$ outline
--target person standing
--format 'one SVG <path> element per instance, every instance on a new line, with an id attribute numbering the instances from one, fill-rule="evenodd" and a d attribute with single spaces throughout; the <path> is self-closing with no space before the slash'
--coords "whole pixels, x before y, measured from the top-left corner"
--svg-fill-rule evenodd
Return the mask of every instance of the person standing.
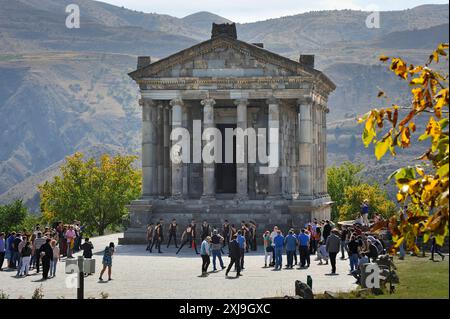
<path id="1" fill-rule="evenodd" d="M 336 274 L 336 256 L 340 249 L 340 237 L 338 236 L 338 232 L 337 230 L 333 230 L 329 236 L 327 237 L 326 244 L 326 248 L 329 255 L 331 265 L 332 269 L 331 274 Z"/>
<path id="2" fill-rule="evenodd" d="M 157 250 L 158 248 L 158 253 L 162 253 L 161 249 L 161 245 L 163 238 L 162 220 L 160 220 L 156 225 L 155 229 L 154 230 L 154 235 L 152 244 L 150 248 L 150 254 L 152 251 L 154 245 Z"/>
<path id="3" fill-rule="evenodd" d="M 298 236 L 299 245 L 300 265 L 301 268 L 309 267 L 310 265 L 310 252 L 309 248 L 310 244 L 310 236 L 307 234 L 305 229 L 303 228 Z"/>
<path id="4" fill-rule="evenodd" d="M 355 236 L 352 235 L 347 245 L 348 249 L 349 258 L 350 266 L 350 272 L 352 272 L 358 268 L 359 258 L 359 244 L 355 237 Z"/>
<path id="5" fill-rule="evenodd" d="M 273 252 L 272 257 L 273 255 L 272 261 L 272 265 L 275 266 L 275 244 L 274 240 L 275 238 L 278 234 L 278 226 L 274 226 L 273 230 L 270 235 L 271 239 L 272 246 L 273 248 Z"/>
<path id="6" fill-rule="evenodd" d="M 297 244 L 298 244 L 296 236 L 294 234 L 293 230 L 290 230 L 287 235 L 285 239 L 286 252 L 287 258 L 287 262 L 286 269 L 291 269 L 293 268 L 293 264 L 294 254 L 297 249 Z"/>
<path id="7" fill-rule="evenodd" d="M 230 262 L 226 271 L 226 272 L 225 276 L 228 277 L 228 275 L 232 267 L 235 266 L 237 272 L 236 277 L 242 276 L 241 274 L 240 261 L 241 249 L 239 243 L 237 239 L 237 235 L 233 235 L 232 239 L 229 244 L 229 252 Z"/>
<path id="8" fill-rule="evenodd" d="M 93 248 L 94 248 L 92 243 L 89 238 L 85 238 L 85 242 L 81 245 L 81 249 L 83 250 L 83 257 L 86 258 L 91 259 L 93 254 L 92 252 Z"/>
<path id="9" fill-rule="evenodd" d="M 263 236 L 263 240 L 265 256 L 264 261 L 265 261 L 265 265 L 264 267 L 266 268 L 271 265 L 272 260 L 273 256 L 273 250 L 272 242 L 270 234 L 270 231 L 267 230 L 264 234 Z"/>
<path id="10" fill-rule="evenodd" d="M 103 281 L 102 277 L 107 267 L 108 269 L 108 281 L 112 280 L 111 276 L 112 272 L 112 257 L 114 254 L 115 250 L 115 246 L 113 242 L 110 242 L 109 246 L 105 247 L 105 248 L 102 261 L 103 267 L 98 280 Z"/>
<path id="11" fill-rule="evenodd" d="M 196 254 L 199 254 L 198 250 L 197 252 L 197 248 L 193 235 L 193 231 L 192 224 L 189 224 L 186 228 L 186 229 L 183 233 L 181 239 L 181 244 L 176 253 L 177 254 L 180 252 L 183 247 L 187 244 L 189 244 L 189 247 L 191 247 L 195 249 Z"/>
<path id="12" fill-rule="evenodd" d="M 250 225 L 251 241 L 251 250 L 253 251 L 257 251 L 257 238 L 256 240 L 257 232 L 257 226 L 255 222 L 254 221 L 250 221 Z"/>
<path id="13" fill-rule="evenodd" d="M 2 231 L 0 234 L 0 271 L 4 270 L 2 269 L 5 257 L 6 251 L 6 246 L 5 235 Z"/>
<path id="14" fill-rule="evenodd" d="M 222 232 L 224 239 L 223 247 L 228 246 L 230 241 L 230 225 L 228 221 L 229 220 L 225 220 L 222 227 Z"/>
<path id="15" fill-rule="evenodd" d="M 178 227 L 176 219 L 174 218 L 171 223 L 169 227 L 169 237 L 168 241 L 167 248 L 169 248 L 172 238 L 174 239 L 175 248 L 178 248 L 177 241 L 177 240 L 176 236 Z"/>
<path id="16" fill-rule="evenodd" d="M 20 233 L 17 233 L 12 243 L 12 247 L 13 255 L 12 257 L 13 261 L 12 263 L 13 269 L 17 269 L 20 262 L 20 258 L 19 245 L 21 243 L 22 239 L 22 237 Z"/>
<path id="17" fill-rule="evenodd" d="M 41 256 L 39 252 L 40 249 L 43 244 L 45 244 L 46 240 L 46 238 L 43 238 L 41 232 L 38 232 L 36 236 L 37 236 L 33 243 L 33 247 L 35 259 L 35 265 L 36 273 L 39 273 L 40 271 L 40 266 Z"/>
<path id="18" fill-rule="evenodd" d="M 274 239 L 275 249 L 275 270 L 281 270 L 282 266 L 282 256 L 284 244 L 284 237 L 279 229 L 277 232 L 277 237 L 276 235 Z"/>
<path id="19" fill-rule="evenodd" d="M 18 277 L 21 275 L 23 258 L 22 251 L 28 242 L 28 240 L 27 236 L 23 236 L 22 239 L 22 240 L 18 245 L 19 259 L 19 263 L 17 269 L 16 277 Z M 29 261 L 28 259 L 28 263 L 29 265 Z M 28 269 L 27 267 L 27 271 L 28 273 Z M 31 252 L 30 255 L 31 257 Z"/>
<path id="20" fill-rule="evenodd" d="M 29 267 L 31 258 L 32 250 L 30 246 L 30 242 L 24 240 L 23 242 L 25 243 L 23 248 L 21 250 L 21 268 L 19 274 L 19 276 L 28 276 L 29 271 Z"/>
<path id="21" fill-rule="evenodd" d="M 218 259 L 221 267 L 223 270 L 225 267 L 222 258 L 222 247 L 224 240 L 224 238 L 219 234 L 217 230 L 213 230 L 213 235 L 211 238 L 211 248 L 213 260 L 213 271 L 217 271 L 216 264 L 216 259 Z"/>
<path id="22" fill-rule="evenodd" d="M 322 234 L 324 242 L 326 242 L 329 235 L 330 235 L 332 228 L 329 220 L 326 220 L 324 225 L 323 228 Z"/>
<path id="23" fill-rule="evenodd" d="M 66 241 L 67 245 L 67 258 L 72 259 L 70 258 L 74 258 L 73 255 L 74 241 L 75 243 L 76 234 L 73 225 L 70 225 L 68 229 L 65 234 Z"/>
<path id="24" fill-rule="evenodd" d="M 151 248 L 153 243 L 154 231 L 154 224 L 152 223 L 150 223 L 147 228 L 146 237 L 147 235 L 147 244 L 146 251 L 147 251 L 151 252 Z"/>
<path id="25" fill-rule="evenodd" d="M 206 220 L 204 220 L 201 227 L 201 237 L 202 243 L 206 238 L 207 237 L 211 235 L 211 230 L 210 226 Z"/>
<path id="26" fill-rule="evenodd" d="M 40 255 L 42 261 L 43 271 L 42 275 L 43 275 L 42 279 L 47 281 L 50 268 L 50 264 L 53 259 L 53 250 L 50 244 L 51 239 L 47 238 L 45 242 L 40 248 L 38 252 Z"/>
<path id="27" fill-rule="evenodd" d="M 13 268 L 13 242 L 15 238 L 16 234 L 14 231 L 13 232 L 9 234 L 6 238 L 6 259 L 8 260 L 7 267 L 11 269 Z"/>
<path id="28" fill-rule="evenodd" d="M 50 277 L 52 277 L 52 278 L 56 276 L 57 263 L 59 262 L 60 258 L 60 250 L 58 246 L 57 245 L 57 241 L 55 240 L 51 240 L 50 244 L 52 248 L 53 254 L 53 260 L 51 261 L 50 268 Z M 87 238 L 86 238 L 87 240 L 89 239 Z"/>
<path id="29" fill-rule="evenodd" d="M 364 199 L 364 200 L 361 206 L 361 216 L 363 221 L 363 225 L 365 226 L 369 226 L 369 221 L 368 217 L 369 213 L 369 203 L 368 199 Z"/>
<path id="30" fill-rule="evenodd" d="M 240 269 L 241 271 L 245 269 L 244 266 L 244 258 L 246 247 L 246 240 L 241 230 L 240 229 L 237 233 L 237 240 L 239 244 L 240 250 Z"/>
<path id="31" fill-rule="evenodd" d="M 202 276 L 207 276 L 207 271 L 210 264 L 210 252 L 211 248 L 210 244 L 211 242 L 211 238 L 212 237 L 208 236 L 202 241 L 200 252 L 200 253 L 202 260 Z"/>

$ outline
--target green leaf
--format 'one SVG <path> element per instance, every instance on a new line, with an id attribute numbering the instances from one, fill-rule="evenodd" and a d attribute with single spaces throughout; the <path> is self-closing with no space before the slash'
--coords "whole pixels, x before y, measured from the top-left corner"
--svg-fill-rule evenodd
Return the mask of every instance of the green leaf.
<path id="1" fill-rule="evenodd" d="M 408 166 L 407 167 L 401 168 L 399 169 L 395 175 L 396 180 L 400 180 L 403 179 L 408 180 L 415 179 L 416 177 L 415 171 L 414 167 Z"/>

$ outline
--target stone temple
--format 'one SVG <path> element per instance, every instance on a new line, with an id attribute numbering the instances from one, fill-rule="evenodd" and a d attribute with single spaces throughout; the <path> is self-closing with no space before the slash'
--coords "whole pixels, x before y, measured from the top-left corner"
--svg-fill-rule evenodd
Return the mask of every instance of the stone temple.
<path id="1" fill-rule="evenodd" d="M 142 108 L 142 163 L 143 183 L 141 198 L 129 204 L 131 224 L 120 241 L 123 244 L 144 243 L 147 224 L 163 218 L 167 225 L 173 218 L 177 218 L 180 233 L 192 218 L 199 224 L 206 219 L 211 225 L 220 227 L 225 219 L 237 226 L 243 221 L 254 220 L 258 226 L 259 233 L 274 226 L 300 228 L 313 218 L 326 219 L 330 217 L 330 198 L 327 193 L 326 168 L 326 120 L 328 95 L 335 89 L 334 83 L 321 72 L 314 68 L 314 55 L 301 55 L 297 62 L 264 49 L 262 43 L 248 43 L 238 40 L 234 24 L 213 25 L 211 39 L 152 63 L 150 57 L 138 57 L 137 69 L 128 75 L 139 85 L 141 96 L 139 103 Z M 205 141 L 195 142 L 195 130 L 200 131 L 210 128 L 217 128 L 225 139 L 226 129 L 269 128 L 278 130 L 277 139 L 267 137 L 267 153 L 274 150 L 278 152 L 276 169 L 270 174 L 263 174 L 261 168 L 270 164 L 249 160 L 250 156 L 245 152 L 245 162 L 235 160 L 211 162 L 189 162 L 171 161 L 172 144 L 177 141 L 171 139 L 171 131 L 176 128 L 186 128 L 190 133 L 189 149 L 178 149 L 179 153 L 190 151 L 190 156 L 201 154 Z M 200 128 L 192 123 L 201 123 Z"/>

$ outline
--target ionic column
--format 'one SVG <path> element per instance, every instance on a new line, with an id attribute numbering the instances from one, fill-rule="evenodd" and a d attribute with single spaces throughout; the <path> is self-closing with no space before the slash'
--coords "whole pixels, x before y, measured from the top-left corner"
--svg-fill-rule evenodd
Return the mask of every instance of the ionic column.
<path id="1" fill-rule="evenodd" d="M 203 159 L 203 193 L 202 198 L 207 199 L 211 199 L 215 198 L 215 162 L 209 163 L 205 163 Z M 208 98 L 201 101 L 201 105 L 203 106 L 203 131 L 209 128 L 215 128 L 214 114 L 214 110 L 215 100 Z M 204 146 L 208 141 L 203 141 Z"/>
<path id="2" fill-rule="evenodd" d="M 298 130 L 299 134 L 298 138 L 299 146 L 299 154 L 298 158 L 299 162 L 299 188 L 300 198 L 310 198 L 313 196 L 312 153 L 313 149 L 312 122 L 312 102 L 308 99 L 304 100 L 302 99 L 298 101 L 298 118 L 299 128 Z"/>
<path id="3" fill-rule="evenodd" d="M 169 196 L 171 192 L 170 183 L 170 108 L 166 105 L 163 109 L 163 126 L 164 136 L 163 147 L 164 151 L 163 160 L 163 176 L 164 174 L 163 181 L 164 187 L 163 191 L 165 196 Z"/>
<path id="4" fill-rule="evenodd" d="M 279 131 L 280 128 L 279 125 L 280 118 L 279 113 L 279 101 L 273 98 L 267 99 L 268 109 L 268 135 L 269 139 L 268 146 L 269 154 L 273 154 L 273 152 L 278 152 L 278 162 L 272 173 L 268 175 L 268 197 L 276 198 L 281 196 L 281 174 L 279 150 L 280 146 L 279 139 L 275 140 L 270 132 L 271 129 L 275 129 Z"/>
<path id="5" fill-rule="evenodd" d="M 173 198 L 178 199 L 182 199 L 183 183 L 183 162 L 177 163 L 172 161 L 171 166 L 171 194 Z M 184 110 L 183 102 L 180 98 L 176 98 L 170 101 L 170 105 L 172 106 L 172 130 L 182 127 L 182 123 Z"/>
<path id="6" fill-rule="evenodd" d="M 242 152 L 244 159 L 244 163 L 236 163 L 236 195 L 238 199 L 248 199 L 248 175 L 247 146 L 247 139 L 244 134 L 244 141 L 243 145 L 237 144 L 236 147 L 236 153 Z M 235 100 L 235 104 L 237 107 L 237 127 L 245 131 L 247 128 L 247 110 L 248 100 L 246 99 Z"/>
<path id="7" fill-rule="evenodd" d="M 143 197 L 154 196 L 158 193 L 155 187 L 155 180 L 157 173 L 156 154 L 157 132 L 156 134 L 157 113 L 155 103 L 149 99 L 144 99 L 139 102 L 142 104 L 142 170 L 143 174 L 142 189 L 142 193 Z"/>

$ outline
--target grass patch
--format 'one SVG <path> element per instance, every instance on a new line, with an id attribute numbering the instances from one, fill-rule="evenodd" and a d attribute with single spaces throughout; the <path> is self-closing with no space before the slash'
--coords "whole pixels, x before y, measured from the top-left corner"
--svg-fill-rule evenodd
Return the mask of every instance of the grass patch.
<path id="1" fill-rule="evenodd" d="M 394 262 L 397 268 L 397 273 L 399 277 L 400 284 L 395 285 L 395 292 L 389 295 L 389 284 L 386 285 L 386 289 L 382 294 L 376 295 L 372 293 L 368 289 L 364 290 L 358 290 L 347 292 L 341 292 L 332 294 L 332 299 L 449 299 L 449 267 L 448 256 L 446 256 L 446 260 L 442 262 L 440 256 L 435 257 L 436 262 L 429 260 L 429 256 L 425 257 L 416 257 L 408 256 L 403 260 L 395 259 Z M 326 294 L 315 294 L 315 299 L 328 299 L 331 297 Z"/>
<path id="2" fill-rule="evenodd" d="M 434 262 L 429 259 L 429 255 L 426 257 L 414 257 L 408 256 L 403 260 L 394 259 L 394 262 L 397 267 L 397 272 L 400 280 L 400 284 L 396 285 L 396 289 L 394 294 L 386 293 L 372 298 L 379 299 L 449 299 L 449 266 L 448 255 L 442 263 L 440 256 L 436 255 L 434 258 L 440 262 Z"/>

